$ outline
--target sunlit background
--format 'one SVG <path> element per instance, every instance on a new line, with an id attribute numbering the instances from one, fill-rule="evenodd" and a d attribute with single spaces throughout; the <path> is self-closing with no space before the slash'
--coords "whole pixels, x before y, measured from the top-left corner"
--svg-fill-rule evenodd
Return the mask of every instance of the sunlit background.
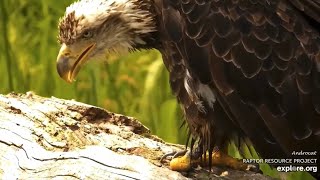
<path id="1" fill-rule="evenodd" d="M 65 0 L 61 1 L 51 0 L 0 0 L 0 94 L 6 94 L 10 92 L 17 92 L 24 93 L 28 91 L 32 91 L 39 95 L 49 97 L 53 96 L 66 99 L 74 99 L 78 101 L 102 107 L 110 111 L 134 117 L 138 119 L 151 130 L 153 134 L 157 135 L 168 142 L 184 144 L 186 140 L 186 132 L 185 128 L 179 129 L 183 119 L 179 106 L 171 93 L 168 81 L 168 75 L 162 61 L 161 56 L 157 51 L 149 51 L 139 52 L 123 57 L 117 59 L 113 58 L 103 62 L 90 63 L 84 67 L 73 84 L 69 84 L 60 79 L 56 71 L 56 67 L 55 63 L 57 54 L 60 47 L 57 41 L 57 24 L 59 19 L 64 13 L 66 7 L 74 1 L 72 0 Z M 306 176 L 301 173 L 290 175 L 291 179 L 305 179 L 311 176 Z M 267 170 L 268 174 L 278 177 L 289 178 L 289 176 L 278 175 L 275 171 Z M 263 169 L 269 169 L 267 166 Z"/>

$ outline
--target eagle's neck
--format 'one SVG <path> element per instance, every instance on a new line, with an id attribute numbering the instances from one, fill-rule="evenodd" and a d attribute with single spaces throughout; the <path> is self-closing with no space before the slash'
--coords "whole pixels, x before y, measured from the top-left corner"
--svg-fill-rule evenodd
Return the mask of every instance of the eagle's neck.
<path id="1" fill-rule="evenodd" d="M 149 13 L 148 14 L 147 16 L 152 20 L 145 24 L 149 24 L 149 25 L 144 27 L 140 29 L 147 29 L 151 28 L 152 30 L 145 33 L 137 33 L 143 42 L 146 42 L 144 43 L 139 43 L 135 44 L 135 49 L 150 49 L 154 48 L 158 49 L 159 45 L 159 40 L 158 23 L 157 10 L 156 3 L 155 4 L 154 0 L 128 0 L 131 1 L 135 1 L 138 5 L 140 10 L 142 10 Z"/>

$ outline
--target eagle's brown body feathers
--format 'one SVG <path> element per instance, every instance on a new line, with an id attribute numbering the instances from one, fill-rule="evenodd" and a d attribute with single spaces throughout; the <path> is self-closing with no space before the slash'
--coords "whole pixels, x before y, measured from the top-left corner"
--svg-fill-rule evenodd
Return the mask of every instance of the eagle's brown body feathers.
<path id="1" fill-rule="evenodd" d="M 293 151 L 320 151 L 320 20 L 320 3 L 315 0 L 298 0 L 294 2 L 273 0 L 219 0 L 170 0 L 158 1 L 160 41 L 161 45 L 160 50 L 163 56 L 164 62 L 170 74 L 170 82 L 172 89 L 184 111 L 189 129 L 195 137 L 199 138 L 205 150 L 212 150 L 215 145 L 222 148 L 232 140 L 239 144 L 239 139 L 248 137 L 260 155 L 265 158 L 283 158 L 290 157 Z M 208 99 L 197 93 L 200 84 L 209 86 L 216 99 L 212 108 L 208 103 Z M 190 84 L 192 93 L 190 94 L 185 84 L 186 79 Z M 201 101 L 204 109 L 199 108 L 198 101 Z"/>

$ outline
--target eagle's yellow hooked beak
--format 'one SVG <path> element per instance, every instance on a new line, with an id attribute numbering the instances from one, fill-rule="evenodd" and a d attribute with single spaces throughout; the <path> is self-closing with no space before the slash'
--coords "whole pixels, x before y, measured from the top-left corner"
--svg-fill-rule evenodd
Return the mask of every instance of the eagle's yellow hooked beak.
<path id="1" fill-rule="evenodd" d="M 88 60 L 88 56 L 90 53 L 95 47 L 95 43 L 94 43 L 82 48 L 73 48 L 65 44 L 63 44 L 59 52 L 57 59 L 57 71 L 61 78 L 70 83 L 74 81 L 75 78 L 79 72 L 83 64 Z"/>

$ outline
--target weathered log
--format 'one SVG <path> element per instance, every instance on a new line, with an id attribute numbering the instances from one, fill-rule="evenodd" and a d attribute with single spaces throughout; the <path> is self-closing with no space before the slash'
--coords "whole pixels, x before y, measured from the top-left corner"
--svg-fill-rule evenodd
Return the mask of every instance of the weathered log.
<path id="1" fill-rule="evenodd" d="M 184 179 L 192 178 L 197 179 L 207 178 L 218 179 L 262 179 L 270 179 L 268 177 L 258 174 L 215 167 L 214 173 L 201 168 L 197 168 L 190 172 L 182 174 L 169 169 L 167 165 L 159 163 L 159 158 L 165 153 L 180 150 L 185 146 L 167 143 L 151 134 L 149 130 L 134 118 L 116 114 L 100 108 L 70 100 L 59 99 L 54 97 L 50 98 L 40 97 L 30 92 L 26 94 L 16 94 L 0 95 L 0 179 L 43 179 L 47 178 L 70 179 Z"/>

